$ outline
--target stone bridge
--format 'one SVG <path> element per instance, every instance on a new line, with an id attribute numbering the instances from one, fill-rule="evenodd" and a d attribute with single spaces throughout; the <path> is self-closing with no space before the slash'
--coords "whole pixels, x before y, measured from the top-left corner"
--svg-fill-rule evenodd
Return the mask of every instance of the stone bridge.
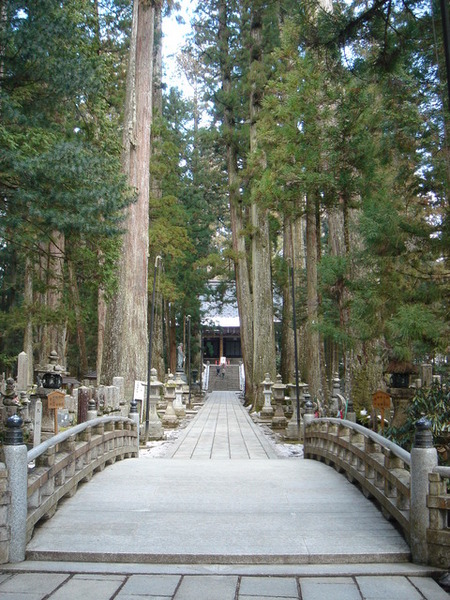
<path id="1" fill-rule="evenodd" d="M 10 534 L 4 518 L 2 541 L 4 556 L 10 560 L 116 562 L 123 564 L 302 565 L 409 565 L 414 562 L 448 570 L 450 538 L 449 519 L 450 499 L 447 489 L 450 469 L 438 468 L 427 430 L 423 430 L 411 455 L 375 433 L 346 420 L 305 418 L 305 458 L 282 458 L 274 445 L 252 421 L 235 392 L 213 392 L 202 408 L 162 460 L 138 454 L 137 421 L 115 417 L 96 419 L 66 431 L 29 452 L 12 431 L 5 449 L 7 466 L 1 470 L 4 515 L 9 514 Z"/>

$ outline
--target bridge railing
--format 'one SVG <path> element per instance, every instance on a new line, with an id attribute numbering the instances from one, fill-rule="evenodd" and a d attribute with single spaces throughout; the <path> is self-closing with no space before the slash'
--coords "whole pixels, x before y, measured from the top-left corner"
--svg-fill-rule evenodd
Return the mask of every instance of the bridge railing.
<path id="1" fill-rule="evenodd" d="M 448 491 L 448 481 L 450 477 L 450 468 L 438 467 L 436 451 L 429 442 L 415 448 L 409 453 L 384 437 L 362 426 L 346 420 L 328 418 L 324 419 L 314 419 L 306 424 L 304 435 L 304 457 L 324 461 L 346 475 L 350 482 L 358 483 L 365 496 L 376 500 L 385 517 L 398 523 L 410 545 L 414 561 L 444 568 L 449 568 L 450 544 L 450 495 Z"/>
<path id="2" fill-rule="evenodd" d="M 8 558 L 10 562 L 19 562 L 25 558 L 26 543 L 31 539 L 35 525 L 42 519 L 50 518 L 56 511 L 58 504 L 63 498 L 73 496 L 76 492 L 79 484 L 89 481 L 94 473 L 102 471 L 106 465 L 112 465 L 115 461 L 138 456 L 139 444 L 137 421 L 127 418 L 110 416 L 97 418 L 78 425 L 56 435 L 28 451 L 20 440 L 5 443 L 4 449 L 6 466 L 8 474 L 10 504 L 9 509 L 10 533 Z"/>
<path id="3" fill-rule="evenodd" d="M 429 563 L 440 567 L 448 569 L 450 560 L 450 467 L 436 467 L 433 472 L 428 474 L 429 484 L 429 493 L 427 499 L 427 505 L 429 512 L 429 526 L 426 533 L 428 553 L 434 561 Z"/>

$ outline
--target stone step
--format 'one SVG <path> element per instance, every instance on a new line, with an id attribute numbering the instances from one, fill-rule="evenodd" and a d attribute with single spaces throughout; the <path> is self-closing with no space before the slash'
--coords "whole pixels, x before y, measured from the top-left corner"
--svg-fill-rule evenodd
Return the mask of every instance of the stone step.
<path id="1" fill-rule="evenodd" d="M 217 376 L 216 365 L 213 365 L 210 370 L 209 387 L 208 392 L 217 391 L 237 391 L 240 389 L 239 366 L 237 365 L 228 365 L 225 370 L 224 376 L 222 376 L 222 372 Z"/>
<path id="2" fill-rule="evenodd" d="M 317 573 L 322 572 L 328 566 L 338 563 L 342 565 L 373 565 L 384 565 L 388 573 L 393 564 L 411 565 L 409 552 L 384 553 L 382 552 L 358 554 L 249 554 L 244 555 L 236 554 L 193 554 L 175 553 L 171 554 L 140 552 L 113 552 L 89 550 L 60 550 L 56 549 L 48 550 L 37 550 L 27 550 L 26 561 L 73 562 L 137 564 L 158 565 L 175 565 L 179 564 L 194 565 L 216 565 L 239 566 L 243 565 L 294 566 L 306 565 Z"/>
<path id="3" fill-rule="evenodd" d="M 368 576 L 441 577 L 443 572 L 433 567 L 414 564 L 409 562 L 352 563 L 302 564 L 232 564 L 228 565 L 197 563 L 181 563 L 175 564 L 132 562 L 127 563 L 110 561 L 106 562 L 74 561 L 58 561 L 26 560 L 26 562 L 4 565 L 2 569 L 14 572 L 47 572 L 120 574 L 161 574 L 182 573 L 186 575 L 203 575 L 207 574 L 264 576 L 337 577 Z"/>

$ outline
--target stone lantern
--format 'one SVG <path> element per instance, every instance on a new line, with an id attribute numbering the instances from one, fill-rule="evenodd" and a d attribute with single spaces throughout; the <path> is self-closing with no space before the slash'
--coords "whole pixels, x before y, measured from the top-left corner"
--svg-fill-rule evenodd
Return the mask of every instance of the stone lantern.
<path id="1" fill-rule="evenodd" d="M 149 402 L 149 423 L 147 435 L 147 439 L 152 440 L 159 440 L 163 438 L 164 432 L 161 421 L 157 413 L 157 404 L 161 395 L 161 390 L 163 386 L 162 382 L 157 380 L 157 372 L 155 368 L 151 368 L 151 372 Z"/>
<path id="2" fill-rule="evenodd" d="M 174 382 L 176 386 L 175 389 L 175 401 L 173 402 L 173 406 L 175 413 L 178 418 L 183 418 L 186 416 L 186 412 L 185 407 L 183 403 L 183 390 L 184 382 L 177 371 L 176 378 Z"/>
<path id="3" fill-rule="evenodd" d="M 277 381 L 272 387 L 272 391 L 273 395 L 276 405 L 275 413 L 272 419 L 272 427 L 275 429 L 284 429 L 287 424 L 287 420 L 284 414 L 283 408 L 284 398 L 285 391 L 287 386 L 281 382 L 281 374 L 277 374 Z"/>
<path id="4" fill-rule="evenodd" d="M 412 363 L 396 361 L 391 361 L 386 369 L 386 373 L 390 375 L 390 384 L 387 391 L 391 398 L 393 406 L 393 418 L 391 424 L 394 427 L 400 427 L 406 422 L 406 411 L 408 406 L 415 394 L 415 389 L 410 388 L 411 376 L 418 373 L 418 369 Z"/>
<path id="5" fill-rule="evenodd" d="M 48 408 L 48 397 L 52 392 L 61 388 L 63 381 L 63 376 L 68 374 L 64 367 L 58 364 L 59 358 L 56 351 L 52 351 L 48 357 L 49 361 L 47 365 L 43 366 L 37 368 L 38 378 L 38 387 L 36 391 L 36 396 L 42 400 L 42 435 L 44 439 L 55 434 L 55 409 Z"/>
<path id="6" fill-rule="evenodd" d="M 263 387 L 264 401 L 264 405 L 261 411 L 261 419 L 271 419 L 274 414 L 274 410 L 271 403 L 272 397 L 272 389 L 273 383 L 270 379 L 269 373 L 265 373 L 265 380 L 261 384 Z"/>
<path id="7" fill-rule="evenodd" d="M 58 364 L 59 358 L 56 351 L 52 351 L 48 357 L 49 361 L 48 364 L 42 367 L 38 367 L 38 379 L 41 383 L 40 388 L 47 390 L 60 389 L 63 382 L 62 376 L 68 374 L 64 367 Z"/>
<path id="8" fill-rule="evenodd" d="M 167 401 L 167 405 L 162 421 L 163 426 L 169 428 L 174 428 L 178 426 L 179 421 L 174 409 L 173 404 L 175 397 L 175 392 L 177 385 L 174 379 L 172 374 L 170 372 L 168 380 L 165 386 L 165 400 Z"/>

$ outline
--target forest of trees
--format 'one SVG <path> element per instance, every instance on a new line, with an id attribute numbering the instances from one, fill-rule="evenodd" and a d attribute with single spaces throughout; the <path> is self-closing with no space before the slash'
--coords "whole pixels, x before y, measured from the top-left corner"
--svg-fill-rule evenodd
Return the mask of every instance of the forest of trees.
<path id="1" fill-rule="evenodd" d="M 193 360 L 199 362 L 197 342 L 202 320 L 200 297 L 207 295 L 209 279 L 236 284 L 248 404 L 258 405 L 265 372 L 292 382 L 295 374 L 292 312 L 296 314 L 300 377 L 309 384 L 311 395 L 327 400 L 333 374 L 338 372 L 357 406 L 364 406 L 380 383 L 388 363 L 433 362 L 437 371 L 446 369 L 448 355 L 450 119 L 444 37 L 446 4 L 435 0 L 303 0 L 202 0 L 195 13 L 191 32 L 178 59 L 191 93 L 163 85 L 162 20 L 179 9 L 178 3 L 160 0 L 0 0 L 0 372 L 14 373 L 17 355 L 24 349 L 36 364 L 45 364 L 51 349 L 76 377 L 95 370 L 100 382 L 122 374 L 131 390 L 134 380 L 147 378 L 148 328 L 156 256 L 162 257 L 154 276 L 157 282 L 152 357 L 160 377 L 174 365 L 176 344 L 184 339 L 188 314 L 194 339 Z M 292 307 L 291 272 L 296 307 Z"/>

